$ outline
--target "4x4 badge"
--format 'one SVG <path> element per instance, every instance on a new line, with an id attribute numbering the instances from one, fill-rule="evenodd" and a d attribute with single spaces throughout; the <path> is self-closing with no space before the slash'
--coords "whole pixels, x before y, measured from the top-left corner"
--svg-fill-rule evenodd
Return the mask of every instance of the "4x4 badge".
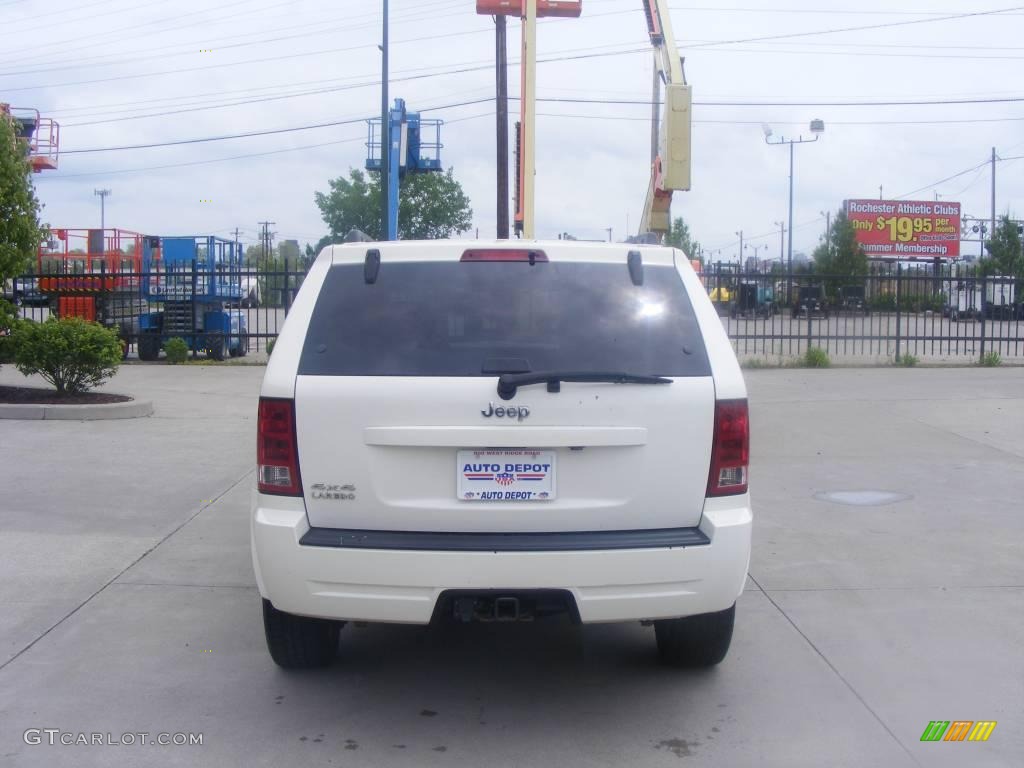
<path id="1" fill-rule="evenodd" d="M 311 498 L 315 499 L 338 500 L 354 500 L 356 497 L 354 492 L 356 486 L 349 484 L 340 485 L 332 484 L 316 483 L 311 486 Z"/>
<path id="2" fill-rule="evenodd" d="M 501 406 L 495 407 L 493 402 L 489 402 L 487 410 L 482 410 L 481 413 L 484 417 L 490 418 L 491 417 L 515 419 L 521 421 L 529 417 L 530 411 L 528 407 L 522 406 Z"/>

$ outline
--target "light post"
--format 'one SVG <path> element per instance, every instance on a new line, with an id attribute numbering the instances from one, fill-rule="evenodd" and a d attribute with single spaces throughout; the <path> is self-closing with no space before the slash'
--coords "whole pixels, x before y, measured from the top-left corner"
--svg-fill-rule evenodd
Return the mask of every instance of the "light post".
<path id="1" fill-rule="evenodd" d="M 826 236 L 825 240 L 826 250 L 826 257 L 830 256 L 831 250 L 830 240 L 831 236 L 830 217 L 830 211 L 822 211 L 821 214 L 826 220 Z"/>
<path id="2" fill-rule="evenodd" d="M 763 126 L 766 143 L 778 145 L 789 144 L 789 191 L 788 222 L 789 236 L 787 258 L 787 283 L 786 304 L 791 303 L 792 276 L 792 255 L 793 199 L 794 173 L 793 148 L 795 144 L 816 142 L 825 129 L 824 121 L 815 118 L 809 123 L 809 128 L 814 138 L 804 140 L 800 134 L 797 139 L 786 139 L 781 135 L 776 140 L 772 140 L 773 132 L 770 126 Z"/>
<path id="3" fill-rule="evenodd" d="M 984 258 L 984 250 L 985 236 L 988 231 L 988 228 L 984 221 L 980 219 L 975 219 L 976 223 L 972 226 L 971 230 L 979 235 L 979 261 Z"/>
<path id="4" fill-rule="evenodd" d="M 113 193 L 109 189 L 94 189 L 94 195 L 99 196 L 101 200 L 101 231 L 105 231 L 105 198 Z"/>
<path id="5" fill-rule="evenodd" d="M 754 271 L 756 272 L 758 269 L 758 254 L 760 249 L 766 247 L 766 244 L 751 245 L 748 243 L 745 247 L 754 251 Z"/>

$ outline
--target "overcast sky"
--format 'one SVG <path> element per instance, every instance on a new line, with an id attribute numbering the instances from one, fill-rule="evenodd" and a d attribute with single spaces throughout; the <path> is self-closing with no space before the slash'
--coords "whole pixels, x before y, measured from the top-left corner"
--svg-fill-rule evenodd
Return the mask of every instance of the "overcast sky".
<path id="1" fill-rule="evenodd" d="M 329 180 L 365 163 L 366 118 L 380 112 L 379 0 L 134 0 L 0 0 L 0 101 L 37 109 L 61 122 L 61 168 L 35 177 L 46 221 L 55 227 L 99 226 L 99 199 L 93 189 L 108 188 L 106 225 L 156 234 L 226 234 L 238 226 L 251 243 L 260 220 L 272 220 L 278 237 L 314 243 L 327 232 L 312 198 Z M 997 150 L 996 210 L 1024 217 L 1024 160 L 1024 121 L 1024 6 L 951 0 L 733 0 L 743 7 L 718 7 L 710 0 L 670 0 L 674 30 L 694 94 L 693 189 L 674 196 L 673 215 L 684 217 L 713 258 L 736 258 L 740 229 L 760 257 L 779 254 L 778 222 L 787 218 L 788 148 L 765 145 L 761 125 L 771 125 L 776 136 L 809 135 L 810 119 L 826 121 L 821 141 L 796 147 L 794 250 L 810 252 L 825 229 L 821 211 L 837 209 L 845 198 L 878 196 L 962 202 L 964 213 L 988 217 L 990 206 L 989 154 Z M 640 0 L 585 0 L 582 18 L 540 22 L 539 58 L 603 54 L 538 65 L 538 90 L 542 98 L 598 100 L 594 103 L 547 101 L 538 104 L 537 236 L 568 232 L 580 238 L 622 238 L 638 226 L 649 175 L 650 106 L 607 101 L 643 101 L 650 97 L 651 57 Z M 442 159 L 467 190 L 481 237 L 495 235 L 495 137 L 493 20 L 476 14 L 474 0 L 391 0 L 391 96 L 444 121 Z M 243 138 L 118 151 L 83 151 L 342 122 L 346 124 Z M 509 21 L 510 93 L 518 95 L 519 22 Z M 828 102 L 988 100 L 983 103 L 839 106 Z M 1002 13 L 950 19 L 944 17 L 995 10 Z"/>

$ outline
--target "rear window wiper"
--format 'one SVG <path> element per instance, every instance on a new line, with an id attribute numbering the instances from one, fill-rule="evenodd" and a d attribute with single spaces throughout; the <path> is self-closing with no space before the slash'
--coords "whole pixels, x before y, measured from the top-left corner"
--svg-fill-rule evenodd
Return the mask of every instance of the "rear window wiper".
<path id="1" fill-rule="evenodd" d="M 672 384 L 672 379 L 659 376 L 633 374 L 622 372 L 579 372 L 540 371 L 534 372 L 511 374 L 507 373 L 500 376 L 498 382 L 498 396 L 507 401 L 515 396 L 518 387 L 546 382 L 548 392 L 559 392 L 561 382 L 598 382 L 652 384 Z"/>

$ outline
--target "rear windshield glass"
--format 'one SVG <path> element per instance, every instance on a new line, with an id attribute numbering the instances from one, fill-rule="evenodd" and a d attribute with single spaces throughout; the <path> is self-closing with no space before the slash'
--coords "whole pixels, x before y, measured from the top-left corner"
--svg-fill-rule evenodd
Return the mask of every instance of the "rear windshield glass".
<path id="1" fill-rule="evenodd" d="M 439 262 L 393 263 L 382 263 L 376 283 L 366 284 L 363 264 L 333 266 L 328 272 L 311 317 L 299 366 L 300 375 L 373 376 L 479 376 L 531 371 L 593 371 L 672 376 L 708 376 L 710 371 L 700 331 L 681 279 L 673 267 L 645 265 L 643 286 L 633 286 L 626 264 L 562 262 Z"/>

